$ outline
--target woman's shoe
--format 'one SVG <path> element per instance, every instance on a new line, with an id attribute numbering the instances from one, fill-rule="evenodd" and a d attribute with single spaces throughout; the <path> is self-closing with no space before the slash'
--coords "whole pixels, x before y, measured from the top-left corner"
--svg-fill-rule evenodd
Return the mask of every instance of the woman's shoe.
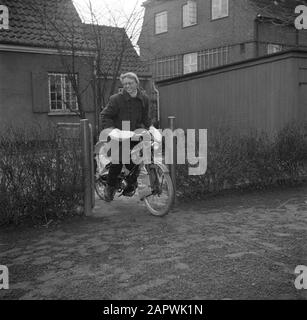
<path id="1" fill-rule="evenodd" d="M 106 202 L 110 202 L 114 200 L 115 192 L 116 194 L 116 187 L 111 186 L 107 185 L 106 186 L 104 190 L 104 199 Z"/>

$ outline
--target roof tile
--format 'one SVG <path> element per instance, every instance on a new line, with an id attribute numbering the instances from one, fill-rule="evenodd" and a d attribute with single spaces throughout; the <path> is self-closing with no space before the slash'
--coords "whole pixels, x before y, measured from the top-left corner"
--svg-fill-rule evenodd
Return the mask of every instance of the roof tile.
<path id="1" fill-rule="evenodd" d="M 93 30 L 98 30 L 105 44 L 105 60 L 111 62 L 118 53 L 119 47 L 118 45 L 123 39 L 126 44 L 123 57 L 122 67 L 120 72 L 131 71 L 137 72 L 140 75 L 149 75 L 147 68 L 141 61 L 138 55 L 132 45 L 124 29 L 105 26 L 95 26 L 83 24 L 71 0 L 1 0 L 1 5 L 6 5 L 9 9 L 9 30 L 1 30 L 0 35 L 0 44 L 7 44 L 49 48 L 72 48 L 72 42 L 74 49 L 87 50 L 95 50 L 95 46 L 92 33 Z"/>

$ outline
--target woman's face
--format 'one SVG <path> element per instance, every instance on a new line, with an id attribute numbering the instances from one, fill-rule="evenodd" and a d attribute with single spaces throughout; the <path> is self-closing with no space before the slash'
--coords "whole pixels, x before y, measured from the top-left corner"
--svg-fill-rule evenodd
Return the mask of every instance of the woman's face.
<path id="1" fill-rule="evenodd" d="M 128 92 L 129 94 L 137 92 L 136 91 L 138 86 L 136 81 L 134 79 L 126 77 L 127 78 L 124 78 L 122 82 L 124 90 Z"/>

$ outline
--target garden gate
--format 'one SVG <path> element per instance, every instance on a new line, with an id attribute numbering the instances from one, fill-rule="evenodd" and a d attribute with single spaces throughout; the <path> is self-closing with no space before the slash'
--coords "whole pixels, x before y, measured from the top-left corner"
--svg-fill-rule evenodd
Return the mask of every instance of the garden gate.
<path id="1" fill-rule="evenodd" d="M 78 147 L 80 154 L 80 165 L 82 172 L 82 184 L 84 213 L 87 216 L 91 215 L 93 208 L 95 204 L 94 173 L 94 166 L 93 143 L 93 132 L 92 125 L 90 124 L 88 119 L 83 119 L 78 123 L 57 123 L 57 138 L 58 142 L 69 141 L 67 142 L 73 141 L 77 142 Z M 57 155 L 57 164 L 61 163 L 59 160 L 61 156 L 61 150 L 62 149 L 58 148 Z M 57 145 L 63 145 L 61 142 Z"/>

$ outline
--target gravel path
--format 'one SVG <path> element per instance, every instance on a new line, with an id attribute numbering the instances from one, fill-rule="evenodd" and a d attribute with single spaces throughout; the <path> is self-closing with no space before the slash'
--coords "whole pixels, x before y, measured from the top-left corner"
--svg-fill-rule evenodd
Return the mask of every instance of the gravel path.
<path id="1" fill-rule="evenodd" d="M 307 187 L 225 195 L 198 202 L 180 204 L 165 218 L 152 217 L 136 199 L 118 199 L 110 205 L 98 200 L 92 217 L 74 219 L 61 224 L 37 229 L 16 229 L 10 228 L 0 229 L 0 265 L 7 265 L 9 269 L 10 290 L 0 290 L 0 299 L 262 299 L 307 299 L 307 290 L 297 290 L 294 285 L 295 276 L 294 270 L 297 265 L 307 265 Z"/>

